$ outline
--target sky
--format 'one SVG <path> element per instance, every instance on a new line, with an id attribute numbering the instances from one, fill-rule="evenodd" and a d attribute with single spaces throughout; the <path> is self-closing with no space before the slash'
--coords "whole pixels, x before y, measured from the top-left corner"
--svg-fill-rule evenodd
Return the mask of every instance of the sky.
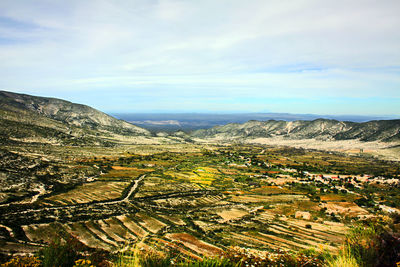
<path id="1" fill-rule="evenodd" d="M 47 0 L 0 0 L 0 89 L 9 91 L 60 98 L 88 105 L 107 112 L 276 112 L 324 114 L 400 115 L 400 0 L 337 0 L 333 1 L 307 0 L 288 1 L 284 0 L 200 0 L 173 1 L 169 0 L 99 0 L 93 1 L 71 0 L 67 1 Z"/>

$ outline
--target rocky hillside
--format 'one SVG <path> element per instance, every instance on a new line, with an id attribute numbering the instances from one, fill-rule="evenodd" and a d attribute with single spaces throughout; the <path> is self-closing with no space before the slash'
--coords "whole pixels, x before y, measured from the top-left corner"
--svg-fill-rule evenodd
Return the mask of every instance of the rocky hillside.
<path id="1" fill-rule="evenodd" d="M 63 100 L 52 98 L 39 97 L 22 94 L 18 94 L 4 91 L 0 91 L 0 129 L 2 142 L 16 140 L 29 141 L 42 141 L 54 143 L 91 144 L 108 142 L 105 139 L 115 137 L 116 135 L 125 137 L 142 136 L 150 136 L 150 132 L 144 129 L 123 121 L 112 117 L 88 106 L 73 103 Z"/>
<path id="2" fill-rule="evenodd" d="M 355 139 L 361 141 L 382 141 L 387 142 L 396 141 L 400 141 L 400 120 L 385 120 L 371 121 L 363 123 L 359 123 L 342 121 L 323 119 L 318 119 L 311 121 L 294 121 L 290 122 L 270 120 L 268 121 L 251 121 L 241 124 L 229 124 L 222 126 L 217 126 L 210 129 L 196 131 L 192 133 L 192 137 L 205 139 L 214 138 L 224 140 L 263 138 L 280 137 L 287 139 L 297 140 L 302 139 L 314 139 L 327 141 L 334 140 L 350 140 Z"/>

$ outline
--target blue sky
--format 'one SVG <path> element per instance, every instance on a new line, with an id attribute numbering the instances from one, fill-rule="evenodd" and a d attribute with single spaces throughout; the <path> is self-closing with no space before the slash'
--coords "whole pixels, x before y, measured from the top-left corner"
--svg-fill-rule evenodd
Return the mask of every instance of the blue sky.
<path id="1" fill-rule="evenodd" d="M 122 0 L 97 1 L 1 0 L 0 5 L 0 88 L 4 90 L 60 98 L 89 105 L 107 112 L 274 112 L 329 114 L 400 115 L 400 1 L 396 0 L 341 0 L 331 1 L 309 0 L 284 1 L 258 0 L 245 1 L 225 0 L 184 1 Z"/>

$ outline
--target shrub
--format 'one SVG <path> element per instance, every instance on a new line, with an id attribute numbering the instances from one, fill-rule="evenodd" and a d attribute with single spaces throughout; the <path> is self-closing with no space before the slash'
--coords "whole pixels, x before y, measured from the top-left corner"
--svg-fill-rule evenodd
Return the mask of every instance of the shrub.
<path id="1" fill-rule="evenodd" d="M 396 266 L 396 262 L 400 261 L 400 235 L 392 231 L 391 227 L 393 222 L 389 217 L 381 216 L 376 218 L 361 222 L 354 226 L 346 236 L 343 248 L 340 251 L 337 260 L 346 260 L 350 263 L 356 261 L 359 266 Z"/>
<path id="2" fill-rule="evenodd" d="M 18 257 L 14 257 L 7 262 L 3 264 L 1 264 L 1 267 L 37 267 L 41 266 L 41 262 L 38 257 L 28 256 L 24 257 L 16 256 Z"/>
<path id="3" fill-rule="evenodd" d="M 78 258 L 79 254 L 85 247 L 77 238 L 71 235 L 69 235 L 63 238 L 59 236 L 52 242 L 46 247 L 39 252 L 39 256 L 42 262 L 42 267 L 51 267 L 55 266 L 64 267 L 68 267 L 73 266 Z"/>
<path id="4" fill-rule="evenodd" d="M 348 254 L 352 256 L 356 259 L 358 263 L 363 264 L 371 263 L 372 264 L 379 255 L 379 250 L 377 244 L 379 237 L 377 231 L 373 225 L 365 226 L 359 225 L 354 227 L 346 237 L 345 242 L 345 246 L 350 252 L 342 254 Z"/>

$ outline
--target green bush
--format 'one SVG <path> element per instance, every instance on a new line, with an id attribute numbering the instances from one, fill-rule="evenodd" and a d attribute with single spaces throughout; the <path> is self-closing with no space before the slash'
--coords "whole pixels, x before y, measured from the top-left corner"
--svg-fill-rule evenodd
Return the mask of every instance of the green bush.
<path id="1" fill-rule="evenodd" d="M 367 226 L 359 225 L 354 227 L 346 237 L 345 243 L 345 247 L 349 250 L 348 254 L 356 259 L 359 264 L 367 266 L 374 263 L 375 259 L 379 258 L 379 244 L 376 242 L 379 242 L 379 235 L 373 224 L 368 226 Z"/>
<path id="2" fill-rule="evenodd" d="M 376 218 L 361 222 L 352 228 L 346 237 L 343 248 L 340 250 L 339 255 L 336 260 L 344 262 L 346 259 L 349 264 L 355 261 L 357 265 L 362 267 L 377 266 L 396 266 L 396 263 L 400 261 L 400 235 L 392 230 L 393 222 L 388 216 L 382 216 Z"/>
<path id="3" fill-rule="evenodd" d="M 75 262 L 79 257 L 79 253 L 84 247 L 84 245 L 78 241 L 75 237 L 69 236 L 64 239 L 58 237 L 46 247 L 39 252 L 39 256 L 42 262 L 42 267 L 52 267 L 56 266 L 63 267 L 68 267 L 73 266 Z"/>

